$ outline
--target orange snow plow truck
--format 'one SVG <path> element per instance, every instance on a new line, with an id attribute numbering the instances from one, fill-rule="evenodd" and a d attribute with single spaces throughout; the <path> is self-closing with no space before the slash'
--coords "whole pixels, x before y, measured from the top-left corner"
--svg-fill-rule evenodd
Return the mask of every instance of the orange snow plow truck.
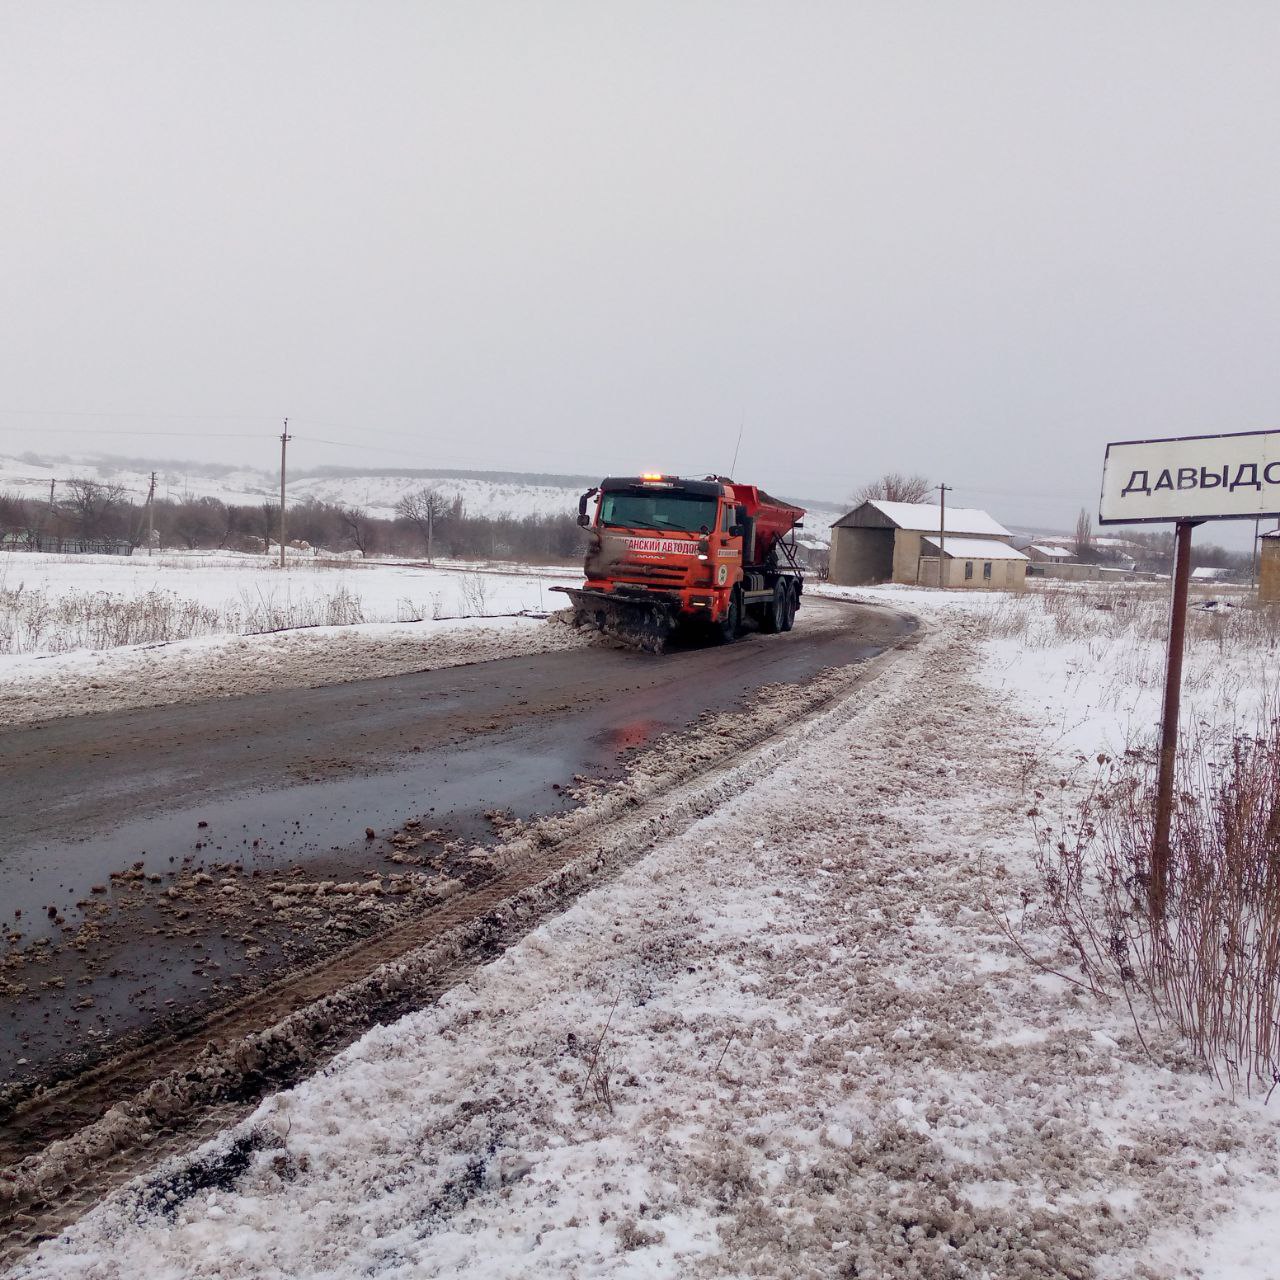
<path id="1" fill-rule="evenodd" d="M 578 523 L 591 531 L 584 567 L 587 582 L 579 589 L 557 587 L 571 598 L 576 625 L 597 629 L 649 652 L 661 652 L 670 636 L 681 626 L 702 627 L 725 642 L 735 639 L 751 619 L 765 632 L 789 631 L 800 603 L 804 579 L 788 534 L 800 527 L 805 510 L 773 499 L 758 488 L 717 476 L 696 480 L 648 473 L 638 477 L 610 477 L 580 497 Z"/>

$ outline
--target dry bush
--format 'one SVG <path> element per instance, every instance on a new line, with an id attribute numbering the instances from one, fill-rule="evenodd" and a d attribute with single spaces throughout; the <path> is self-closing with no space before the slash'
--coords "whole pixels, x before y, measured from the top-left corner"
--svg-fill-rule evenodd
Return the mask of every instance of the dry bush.
<path id="1" fill-rule="evenodd" d="M 1002 594 L 993 601 L 992 607 L 976 616 L 977 633 L 984 638 L 1019 638 L 1031 648 L 1044 648 L 1075 641 L 1108 641 L 1158 638 L 1167 622 L 1168 588 L 1153 583 L 1132 585 L 1050 583 L 1022 594 Z"/>
<path id="2" fill-rule="evenodd" d="M 1065 648 L 1067 669 L 1095 686 L 1104 704 L 1132 707 L 1136 691 L 1158 692 L 1163 687 L 1169 608 L 1167 584 L 1053 584 L 1022 595 L 1007 595 L 987 601 L 970 616 L 969 628 L 977 638 L 1011 641 L 1021 650 L 1050 652 Z M 1185 692 L 1211 695 L 1198 701 L 1205 712 L 1208 700 L 1217 704 L 1218 714 L 1230 720 L 1238 706 L 1274 692 L 1280 675 L 1280 608 L 1257 605 L 1240 598 L 1200 593 L 1193 596 L 1189 610 L 1183 685 Z M 1249 662 L 1231 661 L 1247 655 Z"/>
<path id="3" fill-rule="evenodd" d="M 402 597 L 397 602 L 396 622 L 421 622 L 428 616 L 437 621 L 445 618 L 442 593 L 437 591 L 429 594 L 430 604 L 416 602 L 410 597 Z"/>
<path id="4" fill-rule="evenodd" d="M 485 616 L 488 597 L 489 585 L 484 575 L 478 572 L 461 574 L 459 578 L 458 590 L 461 601 L 461 613 L 481 616 Z"/>
<path id="5" fill-rule="evenodd" d="M 615 1071 L 614 1053 L 607 1046 L 598 1052 L 589 1070 L 589 1079 L 591 1090 L 597 1102 L 612 1115 L 614 1111 L 611 1082 Z"/>
<path id="6" fill-rule="evenodd" d="M 633 1218 L 626 1218 L 618 1225 L 618 1239 L 623 1250 L 628 1252 L 661 1244 L 665 1241 L 665 1233 L 656 1227 L 644 1225 Z"/>
<path id="7" fill-rule="evenodd" d="M 295 600 L 289 594 L 280 600 L 274 592 L 241 593 L 243 613 L 237 616 L 233 610 L 228 612 L 228 629 L 242 634 L 257 634 L 305 627 L 357 625 L 365 621 L 361 599 L 347 587 L 341 586 L 328 594 Z"/>
<path id="8" fill-rule="evenodd" d="M 1164 583 L 1098 584 L 1047 583 L 1021 594 L 1002 593 L 974 615 L 973 627 L 979 638 L 1019 638 L 1029 648 L 1046 648 L 1068 643 L 1163 642 L 1167 634 L 1169 613 L 1169 585 Z M 1188 648 L 1227 650 L 1252 649 L 1274 652 L 1280 648 L 1280 607 L 1256 604 L 1238 592 L 1192 592 L 1188 617 Z"/>
<path id="9" fill-rule="evenodd" d="M 0 583 L 0 654 L 65 652 L 167 642 L 220 634 L 252 634 L 304 627 L 353 625 L 365 621 L 361 598 L 344 585 L 325 595 L 278 599 L 274 592 L 242 593 L 239 604 L 209 605 L 156 588 L 133 597 L 107 592 L 70 591 L 55 596 L 45 589 L 9 588 Z"/>
<path id="10" fill-rule="evenodd" d="M 1132 751 L 1118 759 L 1101 758 L 1096 783 L 1069 820 L 1055 827 L 1038 826 L 1037 862 L 1044 894 L 1032 913 L 1050 922 L 1069 945 L 1085 983 L 1099 995 L 1123 997 L 1135 1011 L 1134 992 L 1142 992 L 1160 1019 L 1167 1019 L 1185 1036 L 1200 1059 L 1234 1087 L 1280 1082 L 1280 705 L 1272 700 L 1257 732 L 1224 734 L 1202 727 L 1180 749 L 1165 916 L 1157 922 L 1149 913 L 1150 856 L 1155 814 L 1155 758 L 1152 752 Z"/>
<path id="11" fill-rule="evenodd" d="M 224 631 L 220 610 L 162 591 L 152 590 L 135 597 L 124 597 L 105 592 L 72 592 L 54 597 L 42 589 L 30 590 L 20 586 L 15 589 L 0 587 L 0 653 L 48 652 L 59 653 L 80 649 L 100 649 L 136 644 L 159 643 Z"/>

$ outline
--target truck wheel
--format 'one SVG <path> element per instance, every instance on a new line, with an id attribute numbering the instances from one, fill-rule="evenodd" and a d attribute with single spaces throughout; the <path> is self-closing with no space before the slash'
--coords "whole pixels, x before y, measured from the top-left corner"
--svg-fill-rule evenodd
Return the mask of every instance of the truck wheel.
<path id="1" fill-rule="evenodd" d="M 790 594 L 786 584 L 780 581 L 775 583 L 772 600 L 766 607 L 761 617 L 761 628 L 765 633 L 773 634 L 787 629 L 787 616 Z"/>
<path id="2" fill-rule="evenodd" d="M 729 643 L 736 639 L 742 630 L 742 608 L 740 590 L 735 586 L 731 593 L 729 605 L 724 617 L 716 626 L 716 636 L 723 643 Z"/>
<path id="3" fill-rule="evenodd" d="M 780 628 L 783 632 L 788 632 L 793 628 L 795 615 L 798 607 L 798 601 L 794 590 L 789 586 L 784 588 L 785 602 L 784 616 Z"/>

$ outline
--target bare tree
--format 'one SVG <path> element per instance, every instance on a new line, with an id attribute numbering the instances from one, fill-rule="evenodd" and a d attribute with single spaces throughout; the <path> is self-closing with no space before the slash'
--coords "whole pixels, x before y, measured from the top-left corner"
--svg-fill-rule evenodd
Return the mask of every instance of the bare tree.
<path id="1" fill-rule="evenodd" d="M 1074 551 L 1077 557 L 1083 556 L 1090 550 L 1092 543 L 1092 519 L 1086 508 L 1081 508 L 1076 520 L 1074 534 Z"/>
<path id="2" fill-rule="evenodd" d="M 376 527 L 364 507 L 338 507 L 338 518 L 344 530 L 351 539 L 356 549 L 364 556 L 368 556 L 373 550 L 376 534 Z"/>
<path id="3" fill-rule="evenodd" d="M 127 494 L 123 485 L 73 477 L 66 482 L 68 496 L 64 501 L 65 508 L 74 521 L 82 537 L 95 537 L 109 533 L 109 521 L 128 503 Z"/>
<path id="4" fill-rule="evenodd" d="M 278 503 L 264 502 L 252 509 L 254 514 L 254 526 L 263 544 L 264 553 L 270 555 L 273 537 L 278 541 L 280 521 Z"/>
<path id="5" fill-rule="evenodd" d="M 397 517 L 411 524 L 423 540 L 428 561 L 432 559 L 434 536 L 441 519 L 449 509 L 449 503 L 436 490 L 426 487 L 405 495 L 397 502 L 395 509 Z"/>
<path id="6" fill-rule="evenodd" d="M 219 500 L 209 496 L 198 498 L 188 494 L 172 507 L 172 514 L 169 521 L 169 530 L 189 549 L 207 546 L 219 536 L 225 521 L 225 507 Z"/>
<path id="7" fill-rule="evenodd" d="M 903 473 L 889 472 L 862 486 L 854 493 L 852 501 L 857 505 L 872 499 L 896 502 L 913 503 L 923 502 L 934 488 L 927 477 L 918 474 L 908 475 Z"/>
<path id="8" fill-rule="evenodd" d="M 32 505 L 17 492 L 0 491 L 0 527 L 12 529 L 24 529 L 32 525 Z"/>
<path id="9" fill-rule="evenodd" d="M 224 549 L 232 545 L 233 539 L 245 531 L 247 524 L 244 518 L 244 509 L 238 506 L 226 503 L 223 507 L 221 526 L 216 545 L 220 549 Z"/>

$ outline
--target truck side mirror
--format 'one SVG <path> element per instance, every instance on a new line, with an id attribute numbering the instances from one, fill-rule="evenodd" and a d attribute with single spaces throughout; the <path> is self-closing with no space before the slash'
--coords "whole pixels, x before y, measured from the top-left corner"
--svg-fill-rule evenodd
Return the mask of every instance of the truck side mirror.
<path id="1" fill-rule="evenodd" d="M 727 533 L 732 537 L 742 537 L 745 531 L 744 528 L 741 524 L 733 524 L 728 528 Z"/>
<path id="2" fill-rule="evenodd" d="M 577 524 L 584 528 L 589 528 L 592 522 L 590 516 L 585 513 L 585 511 L 578 515 L 577 520 Z"/>

